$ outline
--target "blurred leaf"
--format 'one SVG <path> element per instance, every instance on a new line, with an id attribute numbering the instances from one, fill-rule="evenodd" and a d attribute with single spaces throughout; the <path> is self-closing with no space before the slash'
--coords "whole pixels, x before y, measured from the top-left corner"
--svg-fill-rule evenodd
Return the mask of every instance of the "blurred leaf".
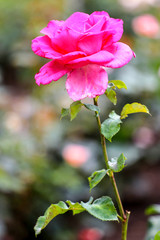
<path id="1" fill-rule="evenodd" d="M 150 206 L 145 210 L 145 214 L 148 215 L 156 214 L 160 214 L 160 205 L 159 204 L 155 204 Z"/>
<path id="2" fill-rule="evenodd" d="M 37 222 L 34 228 L 35 232 L 35 234 L 36 236 L 41 233 L 41 230 L 45 228 L 51 220 L 57 216 L 57 215 L 62 214 L 63 214 L 68 211 L 68 206 L 63 202 L 61 201 L 57 204 L 52 204 L 46 211 L 44 215 L 45 216 L 40 216 L 37 221 Z"/>
<path id="3" fill-rule="evenodd" d="M 69 206 L 69 210 L 72 210 L 73 211 L 73 215 L 78 214 L 86 210 L 81 206 L 81 204 L 77 202 L 78 203 L 74 203 L 69 200 L 66 201 L 66 202 Z"/>
<path id="4" fill-rule="evenodd" d="M 91 192 L 91 188 L 92 189 L 103 179 L 107 172 L 107 170 L 103 169 L 98 171 L 93 172 L 91 176 L 89 177 L 88 177 L 90 189 Z"/>
<path id="5" fill-rule="evenodd" d="M 52 177 L 52 179 L 50 176 L 50 179 L 56 186 L 61 187 L 69 188 L 70 190 L 73 189 L 78 188 L 83 185 L 84 180 L 82 176 L 79 174 L 77 172 L 75 168 L 71 168 L 71 167 L 65 164 L 66 165 L 62 165 L 53 170 Z M 65 178 L 62 178 L 62 176 L 65 176 Z"/>
<path id="6" fill-rule="evenodd" d="M 158 231 L 154 238 L 154 240 L 160 240 L 160 231 Z"/>
<path id="7" fill-rule="evenodd" d="M 155 236 L 160 229 L 160 216 L 151 216 L 153 217 L 149 217 L 148 223 L 148 227 L 146 236 L 145 240 L 153 240 Z M 156 239 L 157 240 L 159 240 L 159 238 Z"/>
<path id="8" fill-rule="evenodd" d="M 0 168 L 0 191 L 9 192 L 19 192 L 24 191 L 25 187 L 25 182 L 18 176 L 11 175 L 11 173 L 8 173 L 4 170 Z"/>
<path id="9" fill-rule="evenodd" d="M 113 203 L 110 197 L 104 196 L 100 198 L 95 200 L 93 203 L 89 202 L 86 203 L 82 202 L 81 203 L 82 207 L 84 207 L 90 214 L 99 219 L 103 221 L 116 221 L 118 220 L 117 215 L 117 213 Z"/>
<path id="10" fill-rule="evenodd" d="M 82 101 L 75 101 L 77 102 L 73 102 L 70 106 L 71 121 L 75 118 L 81 109 L 81 107 L 84 105 L 80 102 Z"/>
<path id="11" fill-rule="evenodd" d="M 126 159 L 123 153 L 117 158 L 116 157 L 112 158 L 111 159 L 108 163 L 110 168 L 113 172 L 119 172 L 125 167 L 124 163 L 125 165 L 125 161 Z"/>
<path id="12" fill-rule="evenodd" d="M 68 116 L 70 115 L 69 109 L 65 108 L 62 108 L 61 112 L 61 116 L 60 121 L 63 117 Z"/>
<path id="13" fill-rule="evenodd" d="M 93 111 L 98 112 L 96 113 L 100 114 L 100 110 L 98 106 L 91 104 L 84 104 L 85 107 L 90 110 Z"/>
<path id="14" fill-rule="evenodd" d="M 115 105 L 117 104 L 117 101 L 116 92 L 110 88 L 106 88 L 108 89 L 106 90 L 105 94 L 111 102 Z"/>
<path id="15" fill-rule="evenodd" d="M 125 83 L 123 81 L 119 80 L 110 80 L 109 83 L 113 83 L 114 85 L 115 86 L 120 89 L 123 88 L 127 89 L 127 87 Z"/>
<path id="16" fill-rule="evenodd" d="M 127 115 L 129 114 L 142 112 L 150 114 L 149 111 L 146 106 L 136 102 L 135 102 L 131 104 L 126 104 L 123 108 L 121 112 L 121 119 L 124 119 L 129 116 Z"/>
<path id="17" fill-rule="evenodd" d="M 113 111 L 109 114 L 109 118 L 104 121 L 101 126 L 101 133 L 105 136 L 106 140 L 107 138 L 110 142 L 112 138 L 120 129 L 120 122 L 121 124 L 120 116 L 115 113 L 115 111 Z"/>

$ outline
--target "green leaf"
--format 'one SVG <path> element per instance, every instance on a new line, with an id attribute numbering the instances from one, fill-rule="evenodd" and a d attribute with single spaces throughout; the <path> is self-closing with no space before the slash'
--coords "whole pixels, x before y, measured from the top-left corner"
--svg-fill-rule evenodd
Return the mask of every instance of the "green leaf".
<path id="1" fill-rule="evenodd" d="M 121 119 L 124 119 L 129 116 L 127 115 L 129 114 L 142 112 L 150 114 L 149 111 L 146 106 L 136 102 L 135 102 L 131 104 L 126 104 L 123 108 L 121 112 Z"/>
<path id="2" fill-rule="evenodd" d="M 116 92 L 110 88 L 106 88 L 108 89 L 106 90 L 105 94 L 111 102 L 115 105 L 117 104 L 117 101 Z"/>
<path id="3" fill-rule="evenodd" d="M 156 214 L 160 214 L 160 205 L 158 204 L 154 204 L 150 206 L 145 210 L 145 214 L 148 215 Z"/>
<path id="4" fill-rule="evenodd" d="M 101 132 L 104 136 L 104 137 L 110 141 L 111 141 L 112 137 L 120 130 L 120 123 L 122 122 L 119 115 L 116 114 L 115 111 L 113 111 L 109 114 L 109 118 L 104 121 L 101 126 Z"/>
<path id="5" fill-rule="evenodd" d="M 160 240 L 160 231 L 158 231 L 154 238 L 154 240 Z"/>
<path id="6" fill-rule="evenodd" d="M 127 87 L 125 83 L 123 81 L 119 80 L 110 80 L 109 83 L 113 83 L 114 85 L 115 86 L 119 89 L 123 88 L 127 89 Z"/>
<path id="7" fill-rule="evenodd" d="M 61 201 L 57 204 L 52 204 L 46 211 L 44 215 L 45 216 L 40 216 L 38 219 L 36 224 L 34 228 L 35 232 L 35 234 L 36 236 L 41 233 L 41 230 L 45 228 L 51 220 L 57 216 L 58 215 L 63 214 L 69 210 L 68 206 L 63 202 Z"/>
<path id="8" fill-rule="evenodd" d="M 66 213 L 69 210 L 73 211 L 73 215 L 80 213 L 84 211 L 88 211 L 91 215 L 95 216 L 95 217 L 105 221 L 118 220 L 117 218 L 117 214 L 116 210 L 112 201 L 109 197 L 103 197 L 98 199 L 93 202 L 93 198 L 91 197 L 87 203 L 82 202 L 80 203 L 74 203 L 69 200 L 66 201 L 66 203 L 61 201 L 57 204 L 52 204 L 46 211 L 44 215 L 39 217 L 34 228 L 36 236 L 41 233 L 42 230 L 47 226 L 50 221 L 58 215 Z M 69 207 L 65 204 L 68 203 Z"/>
<path id="9" fill-rule="evenodd" d="M 114 157 L 115 158 L 110 158 L 112 159 L 108 162 L 110 169 L 114 172 L 119 172 L 125 167 L 124 163 L 125 165 L 125 159 L 126 161 L 125 155 L 124 157 L 123 152 L 118 158 Z"/>
<path id="10" fill-rule="evenodd" d="M 66 202 L 69 206 L 69 210 L 72 210 L 73 211 L 73 215 L 78 214 L 86 210 L 81 206 L 81 204 L 77 202 L 78 203 L 74 203 L 69 200 L 66 201 Z"/>
<path id="11" fill-rule="evenodd" d="M 96 200 L 92 203 L 90 202 L 86 202 L 88 203 L 81 202 L 82 208 L 83 206 L 86 210 L 88 212 L 95 217 L 103 221 L 118 221 L 117 214 L 116 210 L 112 201 L 110 197 L 104 196 Z"/>
<path id="12" fill-rule="evenodd" d="M 69 115 L 70 113 L 69 114 L 69 109 L 65 108 L 62 108 L 61 112 L 61 116 L 60 120 L 64 117 Z"/>
<path id="13" fill-rule="evenodd" d="M 43 226 L 45 225 L 46 217 L 44 216 L 40 216 L 37 221 L 35 227 L 34 226 L 35 234 L 36 236 L 41 233 L 41 231 L 44 227 Z"/>
<path id="14" fill-rule="evenodd" d="M 70 106 L 71 121 L 75 118 L 81 109 L 81 107 L 84 105 L 80 102 L 82 101 L 75 101 L 77 102 L 73 102 Z"/>
<path id="15" fill-rule="evenodd" d="M 92 189 L 103 179 L 107 172 L 107 170 L 103 169 L 98 171 L 93 172 L 91 176 L 89 177 L 88 177 L 90 189 L 91 192 L 91 188 Z"/>
<path id="16" fill-rule="evenodd" d="M 100 114 L 100 110 L 98 106 L 91 104 L 83 104 L 86 108 L 92 111 L 94 111 L 98 113 L 99 114 Z"/>

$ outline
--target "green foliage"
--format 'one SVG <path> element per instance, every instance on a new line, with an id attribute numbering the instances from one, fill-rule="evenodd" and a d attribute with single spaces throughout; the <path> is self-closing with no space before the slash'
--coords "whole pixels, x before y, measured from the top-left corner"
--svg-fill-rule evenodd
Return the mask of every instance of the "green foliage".
<path id="1" fill-rule="evenodd" d="M 160 214 L 160 205 L 158 204 L 154 204 L 150 206 L 145 210 L 145 214 L 147 215 L 156 214 Z"/>
<path id="2" fill-rule="evenodd" d="M 62 118 L 69 115 L 70 114 L 69 109 L 65 108 L 62 108 L 61 113 L 61 118 L 59 119 L 63 119 Z"/>
<path id="3" fill-rule="evenodd" d="M 71 122 L 75 117 L 76 119 L 77 114 L 80 112 L 81 108 L 83 105 L 81 102 L 82 101 L 77 101 L 75 102 L 74 102 L 71 104 L 69 109 L 67 108 L 62 108 L 61 112 L 61 116 L 60 120 L 61 119 L 66 116 L 69 116 L 70 114 L 70 118 Z"/>
<path id="4" fill-rule="evenodd" d="M 57 204 L 52 204 L 46 211 L 44 215 L 39 217 L 36 224 L 34 228 L 36 236 L 41 233 L 42 230 L 47 226 L 50 221 L 58 215 L 63 214 L 70 210 L 73 211 L 73 215 L 78 214 L 86 210 L 88 212 L 95 217 L 101 220 L 106 221 L 114 221 L 118 220 L 117 217 L 117 213 L 111 198 L 105 196 L 96 200 L 93 203 L 93 198 L 91 197 L 89 201 L 86 203 L 83 202 L 79 203 L 74 203 L 69 200 L 66 201 L 66 203 L 62 201 L 61 201 Z M 67 202 L 68 206 L 66 204 Z"/>
<path id="5" fill-rule="evenodd" d="M 104 196 L 94 201 L 93 203 L 90 201 L 86 203 L 81 202 L 82 208 L 83 206 L 86 210 L 88 212 L 95 217 L 103 221 L 118 221 L 117 214 L 116 210 L 112 201 L 110 197 L 106 196 Z"/>
<path id="6" fill-rule="evenodd" d="M 23 191 L 25 187 L 25 186 L 24 182 L 20 181 L 22 180 L 16 177 L 18 176 L 14 176 L 10 174 L 9 174 L 4 170 L 0 168 L 0 190 L 6 192 L 12 191 L 19 192 Z"/>
<path id="7" fill-rule="evenodd" d="M 125 83 L 123 81 L 119 80 L 111 80 L 108 82 L 113 84 L 115 85 L 111 88 L 113 88 L 117 87 L 119 89 L 123 88 L 127 89 L 127 87 Z"/>
<path id="8" fill-rule="evenodd" d="M 160 226 L 160 216 L 151 216 L 148 221 L 148 227 L 146 237 L 145 239 L 148 240 L 160 240 L 159 236 Z"/>
<path id="9" fill-rule="evenodd" d="M 72 210 L 73 211 L 73 215 L 78 214 L 86 210 L 81 206 L 81 204 L 77 202 L 78 203 L 74 203 L 69 200 L 66 201 L 66 202 L 69 206 L 69 210 Z"/>
<path id="10" fill-rule="evenodd" d="M 80 102 L 82 101 L 75 101 L 77 102 L 73 102 L 70 106 L 71 121 L 75 118 L 81 109 L 81 107 L 84 105 Z"/>
<path id="11" fill-rule="evenodd" d="M 100 110 L 98 106 L 91 104 L 84 104 L 84 108 L 85 107 L 90 110 L 93 111 L 94 111 L 99 115 L 100 114 Z"/>
<path id="12" fill-rule="evenodd" d="M 107 90 L 106 90 L 105 94 L 111 102 L 115 105 L 117 104 L 117 100 L 116 93 L 114 90 L 117 88 L 121 89 L 122 88 L 128 89 L 127 88 L 124 82 L 120 80 L 110 80 L 108 86 Z"/>
<path id="13" fill-rule="evenodd" d="M 61 119 L 66 116 L 69 116 L 70 115 L 71 122 L 74 118 L 76 118 L 77 115 L 80 111 L 82 106 L 83 106 L 88 109 L 92 111 L 96 112 L 97 116 L 98 115 L 100 114 L 100 110 L 98 106 L 91 104 L 84 104 L 80 102 L 82 101 L 78 101 L 74 102 L 71 104 L 69 109 L 65 108 L 62 108 L 61 112 L 61 116 L 60 120 Z"/>
<path id="14" fill-rule="evenodd" d="M 35 232 L 35 236 L 36 236 L 41 233 L 41 231 L 44 227 L 45 229 L 46 224 L 45 226 L 46 220 L 46 216 L 40 216 L 38 219 L 36 224 L 34 228 Z"/>
<path id="15" fill-rule="evenodd" d="M 142 112 L 150 114 L 149 111 L 146 106 L 136 102 L 135 102 L 131 104 L 126 104 L 123 108 L 121 112 L 121 119 L 124 119 L 129 116 L 127 115 L 129 114 Z"/>
<path id="16" fill-rule="evenodd" d="M 147 233 L 146 240 L 160 240 L 160 227 L 159 222 L 160 224 L 160 216 L 151 216 L 150 218 L 149 216 L 148 223 L 148 228 Z M 160 214 L 160 205 L 158 204 L 154 204 L 150 206 L 145 210 L 145 214 L 147 215 L 156 214 Z"/>
<path id="17" fill-rule="evenodd" d="M 61 201 L 57 204 L 52 204 L 46 211 L 44 215 L 45 216 L 40 216 L 37 221 L 37 222 L 34 228 L 35 232 L 35 234 L 36 236 L 41 233 L 41 230 L 45 228 L 51 220 L 57 216 L 57 215 L 62 214 L 63 214 L 68 211 L 68 206 L 63 202 Z"/>
<path id="18" fill-rule="evenodd" d="M 101 132 L 104 136 L 104 137 L 110 141 L 111 141 L 112 137 L 120 130 L 120 123 L 122 122 L 119 115 L 116 114 L 115 111 L 113 111 L 109 114 L 109 118 L 104 121 L 101 126 Z"/>
<path id="19" fill-rule="evenodd" d="M 112 158 L 111 159 L 108 163 L 110 168 L 113 172 L 118 172 L 122 171 L 125 166 L 125 161 L 126 159 L 123 153 L 117 158 L 116 157 Z"/>
<path id="20" fill-rule="evenodd" d="M 91 192 L 91 188 L 92 189 L 103 179 L 107 172 L 107 170 L 103 169 L 98 171 L 93 172 L 91 176 L 89 177 L 88 177 L 90 189 Z"/>
<path id="21" fill-rule="evenodd" d="M 105 94 L 111 102 L 115 105 L 117 104 L 117 101 L 116 92 L 112 89 L 108 87 L 105 93 Z"/>
<path id="22" fill-rule="evenodd" d="M 160 240 L 160 231 L 158 231 L 154 238 L 154 240 Z"/>

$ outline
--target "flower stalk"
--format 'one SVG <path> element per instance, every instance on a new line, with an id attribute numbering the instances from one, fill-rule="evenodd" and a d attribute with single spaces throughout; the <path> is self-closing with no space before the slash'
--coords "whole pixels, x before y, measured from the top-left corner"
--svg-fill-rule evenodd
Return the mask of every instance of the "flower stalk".
<path id="1" fill-rule="evenodd" d="M 121 239 L 123 240 L 127 240 L 127 234 L 128 224 L 130 213 L 130 211 L 126 211 L 126 217 L 125 222 L 123 219 L 122 224 L 122 235 Z"/>
<path id="2" fill-rule="evenodd" d="M 126 213 L 125 213 L 120 196 L 116 182 L 113 171 L 112 170 L 109 174 L 109 176 L 111 183 L 112 184 L 116 199 L 120 214 L 122 226 L 122 231 L 121 240 L 127 240 L 127 234 L 128 222 L 130 214 L 130 212 L 126 211 Z M 100 117 L 97 113 L 95 114 L 101 139 L 101 143 L 103 151 L 103 156 L 104 154 L 105 163 L 108 170 L 109 168 L 109 161 L 107 152 L 106 143 L 105 137 L 101 134 L 101 122 Z M 98 106 L 98 97 L 96 98 L 94 98 L 94 105 Z"/>

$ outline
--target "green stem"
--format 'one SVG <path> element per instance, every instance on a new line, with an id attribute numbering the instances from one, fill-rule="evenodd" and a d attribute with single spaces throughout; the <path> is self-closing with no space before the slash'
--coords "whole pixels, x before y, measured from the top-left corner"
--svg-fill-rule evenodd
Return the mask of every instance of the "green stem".
<path id="1" fill-rule="evenodd" d="M 110 176 L 110 180 L 112 184 L 116 198 L 117 203 L 119 208 L 120 214 L 120 215 L 122 218 L 124 222 L 126 219 L 126 215 L 125 215 L 123 207 L 120 196 L 117 185 L 115 179 L 113 172 L 111 172 Z"/>
<path id="2" fill-rule="evenodd" d="M 126 220 L 124 221 L 122 221 L 122 240 L 127 240 L 127 236 L 128 222 L 130 214 L 130 212 L 128 211 L 126 211 Z"/>
<path id="3" fill-rule="evenodd" d="M 99 115 L 97 113 L 95 114 L 99 130 L 101 139 L 101 143 L 103 151 L 103 153 L 105 161 L 107 168 L 108 170 L 109 168 L 108 160 L 109 162 L 108 157 L 106 146 L 105 138 L 101 133 L 101 121 Z M 98 103 L 97 98 L 94 98 L 94 103 L 97 107 L 98 105 Z"/>
<path id="4" fill-rule="evenodd" d="M 113 171 L 109 174 L 110 180 L 111 181 L 114 191 L 115 195 L 119 210 L 122 221 L 122 240 L 127 240 L 127 229 L 129 216 L 129 212 L 125 212 L 127 213 L 125 214 L 123 206 L 121 200 L 120 196 L 116 182 Z M 106 143 L 105 137 L 101 134 L 101 122 L 100 117 L 97 113 L 95 114 L 99 130 L 101 139 L 101 143 L 103 151 L 105 161 L 107 169 L 109 169 L 109 161 L 107 152 Z M 94 98 L 94 103 L 97 107 L 98 105 L 98 98 Z"/>

